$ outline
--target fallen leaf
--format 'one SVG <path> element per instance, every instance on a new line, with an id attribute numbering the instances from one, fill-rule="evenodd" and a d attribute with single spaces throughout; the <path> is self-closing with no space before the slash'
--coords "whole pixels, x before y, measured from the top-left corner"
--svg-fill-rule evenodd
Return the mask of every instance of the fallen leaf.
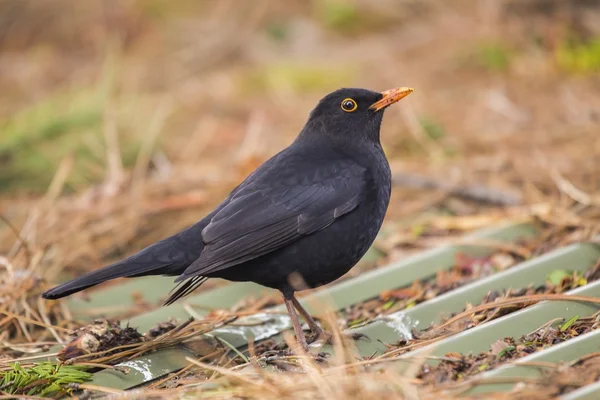
<path id="1" fill-rule="evenodd" d="M 563 270 L 554 270 L 547 276 L 548 280 L 555 286 L 559 285 L 563 279 L 563 278 L 572 276 L 571 275 L 571 273 L 567 271 Z"/>
<path id="2" fill-rule="evenodd" d="M 397 299 L 406 299 L 411 298 L 417 296 L 418 292 L 414 286 L 399 289 L 382 291 L 380 294 L 380 299 L 387 300 L 392 298 Z"/>
<path id="3" fill-rule="evenodd" d="M 510 346 L 507 347 L 501 350 L 497 355 L 498 358 L 500 358 L 505 355 L 505 354 L 510 352 L 514 350 L 515 350 L 515 346 L 510 345 Z"/>
<path id="4" fill-rule="evenodd" d="M 575 315 L 564 323 L 564 324 L 560 326 L 560 331 L 563 332 L 569 329 L 580 317 L 579 315 Z"/>
<path id="5" fill-rule="evenodd" d="M 445 357 L 449 358 L 460 359 L 462 358 L 462 355 L 460 353 L 454 352 L 449 352 L 445 354 Z"/>

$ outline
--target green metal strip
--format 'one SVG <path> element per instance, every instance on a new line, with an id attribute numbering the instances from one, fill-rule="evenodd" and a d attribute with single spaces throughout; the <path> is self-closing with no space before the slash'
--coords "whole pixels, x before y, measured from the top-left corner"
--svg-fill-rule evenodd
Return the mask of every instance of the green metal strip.
<path id="1" fill-rule="evenodd" d="M 415 255 L 397 263 L 362 274 L 354 278 L 339 283 L 306 297 L 308 301 L 305 306 L 309 312 L 318 312 L 319 310 L 312 309 L 312 305 L 318 304 L 320 309 L 322 304 L 331 302 L 335 305 L 334 309 L 339 309 L 362 302 L 377 296 L 382 291 L 411 285 L 416 280 L 420 280 L 434 276 L 440 270 L 450 269 L 455 263 L 457 254 L 462 252 L 474 256 L 484 256 L 493 252 L 489 248 L 477 246 L 445 246 Z M 535 230 L 531 225 L 509 225 L 498 228 L 483 230 L 467 236 L 464 239 L 492 239 L 500 241 L 515 241 L 524 237 L 534 236 Z"/>
<path id="2" fill-rule="evenodd" d="M 181 303 L 177 303 L 169 306 L 160 308 L 152 311 L 132 318 L 127 321 L 129 325 L 137 328 L 139 331 L 144 332 L 154 327 L 157 323 L 166 321 L 170 318 L 175 318 L 181 322 L 191 317 L 182 304 L 187 304 L 193 309 L 196 314 L 203 316 L 207 315 L 211 310 L 220 309 L 229 309 L 242 300 L 251 296 L 259 298 L 273 292 L 272 290 L 253 283 L 237 283 L 202 292 L 195 296 L 184 299 Z M 170 285 L 162 289 L 168 292 Z"/>
<path id="3" fill-rule="evenodd" d="M 548 321 L 560 317 L 566 320 L 576 315 L 583 317 L 592 315 L 600 309 L 600 304 L 581 303 L 570 301 L 546 301 L 518 311 L 463 332 L 457 334 L 448 338 L 405 354 L 401 358 L 408 358 L 422 356 L 442 356 L 450 352 L 454 352 L 462 354 L 477 353 L 487 351 L 492 343 L 506 337 L 519 337 L 527 334 L 537 329 Z M 600 297 L 600 280 L 568 292 L 566 294 L 596 297 Z M 407 366 L 403 363 L 397 363 L 401 370 Z M 428 360 L 427 363 L 436 364 L 437 360 Z"/>
<path id="4" fill-rule="evenodd" d="M 577 337 L 522 358 L 513 363 L 502 366 L 494 370 L 483 373 L 478 375 L 478 379 L 484 380 L 487 378 L 508 377 L 519 378 L 536 378 L 544 376 L 544 369 L 522 364 L 532 362 L 545 362 L 556 363 L 572 361 L 576 360 L 589 353 L 600 351 L 600 329 L 578 337 Z M 513 389 L 516 383 L 503 383 L 498 384 L 479 385 L 462 394 L 465 395 L 470 395 L 493 392 L 505 392 Z"/>
<path id="5" fill-rule="evenodd" d="M 173 277 L 166 277 L 158 276 L 156 277 L 143 277 L 125 280 L 121 283 L 112 285 L 99 290 L 93 290 L 86 294 L 86 300 L 78 296 L 74 296 L 68 300 L 68 306 L 74 317 L 82 319 L 92 319 L 100 317 L 113 317 L 134 306 L 135 301 L 133 297 L 133 293 L 137 292 L 140 300 L 150 304 L 157 305 L 160 299 L 164 297 L 166 293 L 166 289 L 173 285 Z"/>
<path id="6" fill-rule="evenodd" d="M 129 373 L 126 374 L 122 372 L 106 369 L 95 375 L 102 374 L 101 382 L 102 386 L 112 388 L 125 390 L 151 381 L 159 377 L 178 370 L 188 364 L 186 357 L 197 358 L 194 354 L 183 347 L 177 346 L 146 355 L 133 360 L 117 364 L 129 369 Z M 93 382 L 97 383 L 97 378 L 95 377 Z"/>
<path id="7" fill-rule="evenodd" d="M 586 386 L 560 397 L 561 400 L 595 400 L 600 399 L 600 381 Z"/>
<path id="8" fill-rule="evenodd" d="M 592 244 L 574 244 L 554 251 L 514 266 L 509 269 L 458 288 L 409 309 L 388 315 L 368 325 L 350 331 L 354 333 L 359 333 L 378 340 L 357 343 L 362 356 L 385 351 L 387 347 L 382 343 L 393 343 L 402 338 L 406 339 L 410 337 L 412 329 L 423 330 L 432 323 L 439 322 L 442 316 L 461 311 L 467 303 L 478 304 L 486 294 L 495 290 L 499 291 L 511 288 L 516 289 L 530 285 L 540 285 L 545 282 L 549 273 L 554 270 L 559 269 L 583 272 L 592 267 L 600 257 L 600 247 Z"/>

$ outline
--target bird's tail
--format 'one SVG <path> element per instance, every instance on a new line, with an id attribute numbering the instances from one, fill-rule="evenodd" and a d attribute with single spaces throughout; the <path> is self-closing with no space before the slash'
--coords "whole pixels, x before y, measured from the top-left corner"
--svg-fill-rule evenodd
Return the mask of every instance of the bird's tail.
<path id="1" fill-rule="evenodd" d="M 42 297 L 48 299 L 58 299 L 83 290 L 106 281 L 122 277 L 130 277 L 148 275 L 159 275 L 163 273 L 160 271 L 166 267 L 162 264 L 158 265 L 148 265 L 143 268 L 135 268 L 137 265 L 131 265 L 127 259 L 126 260 L 110 265 L 101 269 L 71 280 L 53 288 L 43 293 Z"/>
<path id="2" fill-rule="evenodd" d="M 69 281 L 45 292 L 41 296 L 47 299 L 56 299 L 61 298 L 112 279 L 123 277 L 136 277 L 148 275 L 164 275 L 173 276 L 180 275 L 194 260 L 198 258 L 203 248 L 200 233 L 203 225 L 199 223 L 175 235 L 158 242 L 148 247 L 126 259 Z"/>

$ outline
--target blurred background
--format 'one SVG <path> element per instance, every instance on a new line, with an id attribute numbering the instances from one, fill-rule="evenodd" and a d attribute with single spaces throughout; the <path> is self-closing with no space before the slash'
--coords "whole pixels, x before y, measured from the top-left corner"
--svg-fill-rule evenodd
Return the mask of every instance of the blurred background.
<path id="1" fill-rule="evenodd" d="M 363 87 L 379 91 L 398 86 L 413 86 L 416 92 L 386 112 L 381 140 L 392 165 L 396 184 L 386 223 L 369 261 L 380 264 L 461 232 L 528 215 L 531 211 L 600 203 L 600 0 L 483 0 L 479 1 L 407 0 L 235 1 L 101 0 L 84 2 L 67 0 L 0 0 L 0 251 L 13 267 L 27 267 L 51 282 L 98 267 L 179 230 L 203 216 L 255 167 L 291 142 L 304 123 L 310 110 L 323 95 L 340 87 Z"/>

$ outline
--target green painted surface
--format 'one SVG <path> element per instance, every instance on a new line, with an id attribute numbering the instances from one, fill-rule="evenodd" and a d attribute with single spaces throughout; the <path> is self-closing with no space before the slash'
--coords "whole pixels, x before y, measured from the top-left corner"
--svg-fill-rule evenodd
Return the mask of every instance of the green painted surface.
<path id="1" fill-rule="evenodd" d="M 600 330 L 592 332 L 553 346 L 547 349 L 543 350 L 522 358 L 515 362 L 485 373 L 478 375 L 478 379 L 483 379 L 497 377 L 528 377 L 535 378 L 544 376 L 544 369 L 520 364 L 531 362 L 547 362 L 556 363 L 573 361 L 589 353 L 600 351 Z M 490 392 L 505 391 L 511 390 L 515 385 L 511 383 L 499 384 L 479 385 L 463 394 L 470 395 Z"/>
<path id="2" fill-rule="evenodd" d="M 181 347 L 173 347 L 143 356 L 136 359 L 116 364 L 120 366 L 126 367 L 130 370 L 128 374 L 112 370 L 104 370 L 95 374 L 94 380 L 94 384 L 118 389 L 128 389 L 146 383 L 166 374 L 176 371 L 188 364 L 185 358 L 190 357 L 195 358 L 194 354 L 186 349 Z"/>
<path id="3" fill-rule="evenodd" d="M 595 383 L 579 389 L 559 398 L 562 400 L 595 400 L 600 399 L 600 381 Z"/>
<path id="4" fill-rule="evenodd" d="M 463 354 L 474 354 L 488 350 L 491 344 L 505 337 L 519 337 L 527 334 L 537 329 L 550 320 L 557 318 L 562 318 L 566 320 L 576 315 L 583 317 L 592 315 L 600 309 L 600 304 L 595 304 L 570 301 L 545 301 L 522 310 L 518 311 L 455 335 L 446 339 L 421 348 L 401 356 L 409 358 L 425 355 L 430 356 L 442 356 L 449 352 L 455 352 Z M 600 280 L 568 292 L 568 294 L 593 297 L 600 297 Z M 398 367 L 402 370 L 406 365 L 398 362 Z M 591 347 L 585 351 L 590 352 L 596 351 Z M 436 360 L 429 360 L 428 363 L 435 364 Z"/>
<path id="5" fill-rule="evenodd" d="M 188 304 L 192 308 L 194 312 L 200 315 L 207 315 L 211 310 L 220 309 L 229 309 L 242 300 L 250 296 L 254 296 L 259 298 L 274 291 L 252 283 L 237 283 L 237 284 L 227 285 L 203 292 L 197 295 L 188 297 L 168 307 L 162 307 L 147 313 L 123 321 L 143 332 L 153 327 L 160 322 L 166 321 L 170 318 L 177 318 L 181 323 L 192 316 L 184 309 L 184 304 Z M 170 285 L 162 290 L 166 293 L 170 290 Z"/>
<path id="6" fill-rule="evenodd" d="M 432 323 L 439 322 L 441 317 L 461 311 L 467 303 L 478 304 L 487 293 L 494 290 L 517 289 L 530 285 L 540 285 L 545 282 L 549 273 L 557 269 L 583 272 L 592 267 L 600 257 L 600 247 L 592 244 L 574 244 L 522 263 L 509 269 L 463 286 L 420 304 L 412 308 L 388 315 L 373 323 L 363 327 L 352 330 L 352 332 L 360 333 L 379 340 L 358 343 L 362 356 L 385 351 L 386 347 L 382 343 L 395 343 L 401 338 L 410 337 L 412 329 L 423 330 Z"/>
<path id="7" fill-rule="evenodd" d="M 141 277 L 133 279 L 123 279 L 121 283 L 112 285 L 99 290 L 93 290 L 86 294 L 87 299 L 76 296 L 68 300 L 68 305 L 75 318 L 84 319 L 93 319 L 99 317 L 111 317 L 121 314 L 135 304 L 135 300 L 132 294 L 136 293 L 140 296 L 139 299 L 150 304 L 157 304 L 161 299 L 165 297 L 173 283 L 174 278 L 158 276 L 156 277 Z"/>
<path id="8" fill-rule="evenodd" d="M 312 312 L 318 312 L 324 302 L 332 304 L 336 310 L 376 297 L 381 291 L 408 286 L 415 281 L 435 276 L 438 271 L 451 268 L 455 262 L 455 258 L 458 253 L 464 253 L 474 256 L 482 256 L 492 253 L 491 249 L 485 247 L 471 246 L 444 246 L 439 248 L 418 254 L 402 261 L 388 266 L 364 273 L 352 279 L 347 280 L 307 297 L 306 305 L 308 310 Z M 515 241 L 524 237 L 532 236 L 536 233 L 530 225 L 511 225 L 480 231 L 466 237 L 466 239 L 473 238 L 492 239 L 502 241 Z M 311 305 L 317 305 L 319 309 L 313 309 Z"/>

